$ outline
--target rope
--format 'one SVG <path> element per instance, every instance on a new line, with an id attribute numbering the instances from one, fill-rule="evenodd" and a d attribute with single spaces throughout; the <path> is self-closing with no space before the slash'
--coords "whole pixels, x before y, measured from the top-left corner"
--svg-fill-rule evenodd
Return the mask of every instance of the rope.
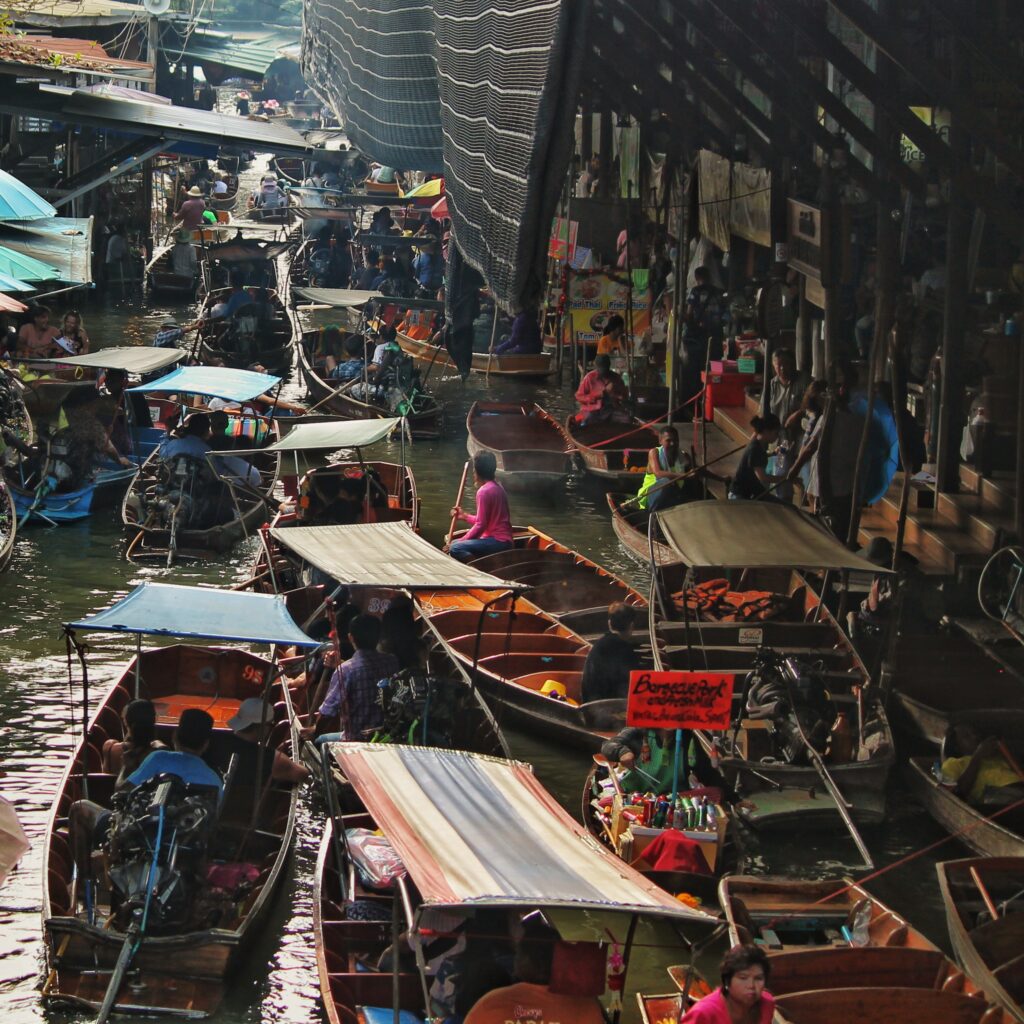
<path id="1" fill-rule="evenodd" d="M 674 416 L 684 411 L 686 407 L 696 402 L 704 393 L 703 388 L 691 398 L 687 400 L 680 406 L 666 414 L 634 427 L 629 430 L 611 438 L 588 445 L 589 448 L 599 448 L 650 428 L 655 425 L 663 422 L 669 417 Z"/>

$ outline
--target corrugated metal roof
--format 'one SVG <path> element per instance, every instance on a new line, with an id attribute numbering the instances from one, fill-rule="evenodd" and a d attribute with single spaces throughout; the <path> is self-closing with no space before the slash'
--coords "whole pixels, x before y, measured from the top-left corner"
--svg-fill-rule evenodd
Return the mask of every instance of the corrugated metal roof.
<path id="1" fill-rule="evenodd" d="M 100 44 L 92 40 L 43 36 L 10 36 L 0 38 L 0 66 L 9 65 L 18 68 L 40 68 L 50 72 L 99 75 L 105 77 L 129 78 L 150 81 L 154 78 L 152 65 L 147 62 L 110 57 Z"/>
<path id="2" fill-rule="evenodd" d="M 34 0 L 31 6 L 11 12 L 16 24 L 44 27 L 66 27 L 76 25 L 100 25 L 124 23 L 133 19 L 148 21 L 149 15 L 140 4 L 125 3 L 120 0 Z"/>
<path id="3" fill-rule="evenodd" d="M 183 49 L 179 51 L 177 47 L 169 47 L 172 57 L 180 52 L 182 58 L 219 65 L 232 70 L 262 76 L 274 61 L 288 55 L 284 51 L 295 46 L 295 38 L 267 33 L 226 33 L 210 29 L 196 28 L 190 35 Z"/>

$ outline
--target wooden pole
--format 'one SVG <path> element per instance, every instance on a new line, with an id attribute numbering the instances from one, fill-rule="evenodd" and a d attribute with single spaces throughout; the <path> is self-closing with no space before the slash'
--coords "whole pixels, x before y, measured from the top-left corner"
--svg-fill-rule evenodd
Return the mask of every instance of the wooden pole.
<path id="1" fill-rule="evenodd" d="M 485 379 L 489 384 L 489 377 L 494 351 L 499 311 L 498 305 L 495 299 L 491 335 L 489 344 L 488 357 L 485 374 Z"/>
<path id="2" fill-rule="evenodd" d="M 456 500 L 455 507 L 457 510 L 461 505 L 471 463 L 468 459 L 464 465 Z M 445 548 L 446 552 L 450 548 L 458 519 L 458 514 L 457 512 L 452 515 L 449 529 L 446 540 Z"/>

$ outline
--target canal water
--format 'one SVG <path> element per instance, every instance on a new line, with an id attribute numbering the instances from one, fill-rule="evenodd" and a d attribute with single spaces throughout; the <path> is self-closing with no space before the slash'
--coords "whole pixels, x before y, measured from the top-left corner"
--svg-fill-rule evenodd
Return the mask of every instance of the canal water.
<path id="1" fill-rule="evenodd" d="M 229 585 L 245 578 L 255 551 L 243 544 L 221 562 L 201 567 L 156 568 L 135 566 L 124 560 L 124 543 L 115 511 L 100 513 L 84 524 L 53 529 L 32 526 L 19 536 L 12 566 L 0 579 L 0 792 L 14 803 L 33 846 L 0 893 L 0 1008 L 10 1022 L 75 1019 L 74 1015 L 42 1010 L 37 999 L 41 980 L 40 906 L 42 847 L 48 811 L 81 719 L 81 686 L 77 669 L 70 680 L 60 624 L 100 609 L 146 579 Z M 311 926 L 313 870 L 324 810 L 308 792 L 303 799 L 289 878 L 277 900 L 274 917 L 216 1020 L 223 1022 L 313 1021 L 320 1015 Z M 431 382 L 447 405 L 445 436 L 439 441 L 413 443 L 409 455 L 422 501 L 422 529 L 427 538 L 438 543 L 445 532 L 466 454 L 465 414 L 475 398 L 532 399 L 561 415 L 571 407 L 569 384 L 472 379 L 465 384 L 434 372 Z M 513 497 L 514 521 L 538 527 L 646 589 L 645 573 L 620 550 L 611 528 L 603 492 L 579 477 L 552 501 Z M 818 877 L 857 872 L 856 852 L 837 821 L 834 831 L 743 842 L 743 850 L 749 870 Z M 959 855 L 959 847 L 950 843 L 875 880 L 871 888 L 943 946 L 946 941 L 934 871 L 935 860 Z M 146 307 L 140 295 L 117 301 L 77 301 L 94 346 L 147 344 L 168 315 L 182 323 L 192 314 L 191 308 Z M 902 792 L 897 782 L 890 797 L 891 817 L 886 825 L 865 833 L 879 865 L 890 864 L 941 837 L 935 826 Z M 511 735 L 514 755 L 535 765 L 541 779 L 575 815 L 588 760 L 525 736 Z M 132 653 L 129 642 L 101 635 L 90 642 L 91 695 L 100 695 Z M 284 393 L 300 399 L 303 389 L 293 378 Z M 654 990 L 665 990 L 668 979 L 658 975 L 649 980 Z M 378 456 L 399 461 L 396 446 Z"/>

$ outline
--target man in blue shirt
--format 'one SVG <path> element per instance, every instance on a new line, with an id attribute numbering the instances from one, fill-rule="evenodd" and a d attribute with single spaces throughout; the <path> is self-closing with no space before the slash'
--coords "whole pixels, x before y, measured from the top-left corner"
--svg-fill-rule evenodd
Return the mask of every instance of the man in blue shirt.
<path id="1" fill-rule="evenodd" d="M 365 344 L 361 336 L 351 334 L 343 343 L 344 352 L 348 358 L 340 362 L 336 361 L 333 356 L 328 356 L 325 362 L 329 377 L 334 380 L 347 381 L 355 380 L 363 375 L 365 363 Z"/>
<path id="2" fill-rule="evenodd" d="M 218 310 L 219 316 L 214 317 L 211 309 L 211 317 L 215 319 L 229 319 L 241 308 L 253 302 L 252 296 L 246 286 L 246 276 L 244 272 L 236 269 L 231 272 L 229 282 L 232 289 L 222 309 Z"/>
<path id="3" fill-rule="evenodd" d="M 443 283 L 444 275 L 443 262 L 437 250 L 437 243 L 433 239 L 424 241 L 419 245 L 420 251 L 413 262 L 413 270 L 417 281 L 424 295 L 432 297 Z"/>

